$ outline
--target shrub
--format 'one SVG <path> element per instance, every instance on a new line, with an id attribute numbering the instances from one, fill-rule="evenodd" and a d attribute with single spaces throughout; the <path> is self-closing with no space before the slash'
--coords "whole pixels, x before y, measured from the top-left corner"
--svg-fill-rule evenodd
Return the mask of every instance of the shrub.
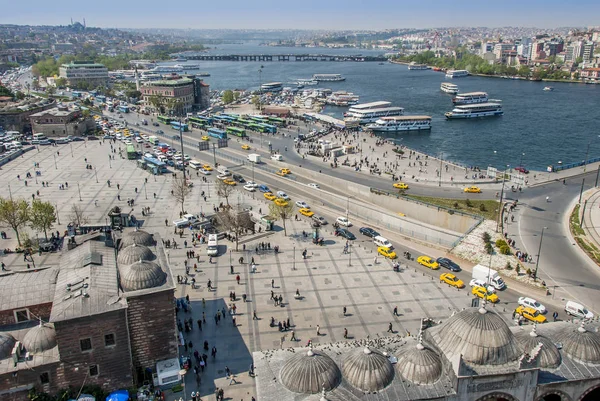
<path id="1" fill-rule="evenodd" d="M 509 255 L 511 254 L 511 250 L 509 246 L 507 245 L 503 245 L 499 247 L 499 249 L 500 253 L 504 255 Z"/>
<path id="2" fill-rule="evenodd" d="M 508 245 L 506 241 L 503 239 L 498 239 L 497 241 L 496 239 L 495 245 L 496 243 L 496 247 L 500 248 L 505 245 Z"/>
<path id="3" fill-rule="evenodd" d="M 528 267 L 526 271 L 527 275 L 531 275 L 532 273 L 531 269 L 529 268 Z"/>
<path id="4" fill-rule="evenodd" d="M 491 238 L 490 234 L 488 232 L 484 232 L 482 236 L 485 243 L 486 243 L 490 242 Z"/>
<path id="5" fill-rule="evenodd" d="M 485 246 L 485 251 L 486 249 L 487 254 L 492 254 L 493 252 L 493 247 L 490 242 L 487 242 Z"/>
<path id="6" fill-rule="evenodd" d="M 454 202 L 453 207 L 457 209 L 460 207 L 458 202 Z"/>
<path id="7" fill-rule="evenodd" d="M 485 204 L 481 203 L 479 207 L 479 209 L 481 212 L 485 212 L 486 210 Z"/>
<path id="8" fill-rule="evenodd" d="M 515 268 L 516 273 L 519 275 L 520 273 L 521 267 L 519 263 L 518 262 Z"/>
<path id="9" fill-rule="evenodd" d="M 467 198 L 465 202 L 467 207 L 473 207 L 473 203 L 470 201 L 471 200 Z"/>
<path id="10" fill-rule="evenodd" d="M 507 263 L 505 267 L 506 270 L 512 270 L 513 268 L 510 262 L 507 262 Z"/>

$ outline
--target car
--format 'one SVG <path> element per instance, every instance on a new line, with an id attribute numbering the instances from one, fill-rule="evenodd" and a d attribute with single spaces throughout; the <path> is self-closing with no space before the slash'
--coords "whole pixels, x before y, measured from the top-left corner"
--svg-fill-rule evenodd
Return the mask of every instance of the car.
<path id="1" fill-rule="evenodd" d="M 312 217 L 314 214 L 315 213 L 308 208 L 301 208 L 297 211 L 301 214 L 308 217 Z"/>
<path id="2" fill-rule="evenodd" d="M 297 207 L 301 208 L 310 209 L 310 207 L 306 202 L 302 201 L 296 201 L 295 203 Z"/>
<path id="3" fill-rule="evenodd" d="M 172 134 L 171 139 L 178 140 L 180 139 L 180 136 L 178 135 L 173 135 Z"/>
<path id="4" fill-rule="evenodd" d="M 247 181 L 246 184 L 246 186 L 252 186 L 253 188 L 257 188 L 258 186 L 259 185 L 252 181 Z"/>
<path id="5" fill-rule="evenodd" d="M 114 139 L 114 136 L 107 134 L 106 133 L 103 137 L 103 139 L 107 139 L 110 140 Z"/>
<path id="6" fill-rule="evenodd" d="M 439 264 L 432 258 L 428 256 L 422 255 L 417 258 L 417 262 L 420 264 L 433 270 L 435 270 L 439 269 Z"/>
<path id="7" fill-rule="evenodd" d="M 520 297 L 518 300 L 518 304 L 522 306 L 531 308 L 538 311 L 539 313 L 544 314 L 548 311 L 547 310 L 544 305 L 540 303 L 536 300 L 532 298 L 528 297 Z"/>
<path id="8" fill-rule="evenodd" d="M 313 221 L 321 225 L 327 225 L 328 223 L 326 219 L 324 217 L 316 215 L 313 215 L 312 218 Z"/>
<path id="9" fill-rule="evenodd" d="M 234 181 L 234 180 L 230 178 L 227 178 L 223 180 L 223 184 L 224 182 L 225 184 L 234 186 L 236 185 L 236 181 Z"/>
<path id="10" fill-rule="evenodd" d="M 285 176 L 289 174 L 291 174 L 290 170 L 286 168 L 282 168 L 277 171 L 276 174 L 281 176 Z"/>
<path id="11" fill-rule="evenodd" d="M 481 189 L 479 187 L 475 186 L 472 186 L 464 188 L 464 192 L 467 193 L 481 193 Z"/>
<path id="12" fill-rule="evenodd" d="M 494 293 L 495 292 L 490 291 L 484 287 L 479 286 L 475 286 L 473 287 L 472 288 L 472 294 L 480 298 L 493 303 L 497 303 L 499 300 L 498 296 Z"/>
<path id="13" fill-rule="evenodd" d="M 547 322 L 546 317 L 542 315 L 539 311 L 533 308 L 520 305 L 515 309 L 514 313 L 523 316 L 523 318 L 535 323 L 543 323 Z"/>
<path id="14" fill-rule="evenodd" d="M 274 200 L 274 203 L 278 206 L 286 206 L 288 205 L 288 201 L 282 198 L 278 198 Z"/>
<path id="15" fill-rule="evenodd" d="M 408 189 L 409 189 L 409 186 L 406 184 L 402 182 L 396 182 L 398 183 L 394 183 L 393 186 L 394 188 L 403 190 Z"/>
<path id="16" fill-rule="evenodd" d="M 478 286 L 486 288 L 487 287 L 490 292 L 494 292 L 496 291 L 494 287 L 490 285 L 487 284 L 484 280 L 478 279 L 471 279 L 469 283 L 470 287 L 473 287 Z"/>
<path id="17" fill-rule="evenodd" d="M 189 161 L 191 160 L 191 156 L 187 155 L 189 154 L 184 154 L 184 159 L 185 161 Z"/>
<path id="18" fill-rule="evenodd" d="M 451 260 L 447 258 L 446 258 L 441 257 L 436 259 L 437 263 L 442 267 L 448 269 L 453 272 L 457 272 L 461 271 L 461 270 L 460 266 Z"/>
<path id="19" fill-rule="evenodd" d="M 143 141 L 140 137 L 136 137 L 135 140 L 138 144 L 139 143 L 143 142 Z"/>
<path id="20" fill-rule="evenodd" d="M 159 129 L 159 130 L 156 131 L 157 134 L 164 134 L 164 131 L 163 131 Z"/>
<path id="21" fill-rule="evenodd" d="M 290 200 L 290 197 L 283 191 L 278 191 L 277 193 L 277 197 L 281 198 L 285 200 Z"/>
<path id="22" fill-rule="evenodd" d="M 213 169 L 210 165 L 206 164 L 205 163 L 202 167 L 202 169 L 206 170 L 207 171 L 212 171 Z"/>
<path id="23" fill-rule="evenodd" d="M 265 194 L 264 192 L 264 197 L 268 200 L 272 201 L 278 198 L 274 195 L 274 194 L 270 192 L 266 192 Z"/>
<path id="24" fill-rule="evenodd" d="M 318 184 L 314 183 L 310 183 L 306 185 L 309 187 L 315 189 L 320 189 L 320 186 Z"/>
<path id="25" fill-rule="evenodd" d="M 250 150 L 251 148 L 249 145 L 245 144 L 240 147 L 244 150 Z"/>
<path id="26" fill-rule="evenodd" d="M 377 252 L 381 255 L 386 258 L 394 259 L 397 258 L 396 252 L 386 247 L 383 247 L 381 246 L 377 248 Z"/>
<path id="27" fill-rule="evenodd" d="M 519 166 L 515 168 L 515 171 L 520 172 L 524 174 L 528 174 L 529 172 L 529 170 L 522 166 Z"/>
<path id="28" fill-rule="evenodd" d="M 242 184 L 246 182 L 244 178 L 241 175 L 237 174 L 233 174 L 232 177 L 232 179 L 239 183 L 243 183 Z"/>
<path id="29" fill-rule="evenodd" d="M 353 233 L 352 233 L 348 230 L 344 228 L 336 228 L 335 231 L 335 235 L 338 235 L 343 237 L 349 240 L 355 240 L 356 238 Z"/>
<path id="30" fill-rule="evenodd" d="M 465 286 L 464 282 L 454 275 L 455 274 L 450 273 L 444 273 L 440 275 L 440 282 L 444 282 L 449 285 L 458 288 L 462 288 Z"/>
<path id="31" fill-rule="evenodd" d="M 229 177 L 229 175 L 225 174 L 219 174 L 218 176 L 217 174 L 217 179 L 222 180 L 228 179 Z"/>
<path id="32" fill-rule="evenodd" d="M 379 233 L 373 229 L 369 227 L 361 227 L 359 230 L 360 233 L 369 237 L 372 238 L 379 236 Z"/>
<path id="33" fill-rule="evenodd" d="M 157 122 L 153 122 L 153 124 L 152 125 L 156 127 L 160 126 L 159 125 L 159 123 Z"/>
<path id="34" fill-rule="evenodd" d="M 131 145 L 133 144 L 132 141 L 129 140 L 125 140 L 124 143 L 126 145 Z"/>
<path id="35" fill-rule="evenodd" d="M 147 143 L 143 145 L 145 146 L 143 147 L 147 148 L 151 148 L 151 145 L 148 143 Z"/>
<path id="36" fill-rule="evenodd" d="M 583 305 L 579 303 L 572 301 L 567 301 L 564 309 L 567 314 L 576 317 L 583 319 L 594 319 L 594 314 L 590 311 Z"/>
<path id="37" fill-rule="evenodd" d="M 345 217 L 344 217 L 341 216 L 336 219 L 336 223 L 341 226 L 349 227 L 352 226 L 351 222 Z"/>
<path id="38" fill-rule="evenodd" d="M 257 189 L 254 186 L 246 184 L 243 188 L 248 191 L 251 192 L 253 192 Z"/>
<path id="39" fill-rule="evenodd" d="M 205 141 L 209 141 L 210 139 L 210 137 L 205 135 L 204 135 L 200 138 Z"/>
<path id="40" fill-rule="evenodd" d="M 271 192 L 269 188 L 265 185 L 263 184 L 258 187 L 258 190 L 263 193 L 269 193 Z"/>

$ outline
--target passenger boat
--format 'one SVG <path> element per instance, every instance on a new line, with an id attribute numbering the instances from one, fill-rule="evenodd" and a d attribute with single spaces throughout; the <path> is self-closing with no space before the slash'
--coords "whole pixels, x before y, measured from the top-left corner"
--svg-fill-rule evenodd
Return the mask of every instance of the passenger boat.
<path id="1" fill-rule="evenodd" d="M 423 64 L 419 64 L 415 62 L 411 62 L 408 66 L 408 69 L 411 70 L 426 70 L 430 68 L 427 65 Z"/>
<path id="2" fill-rule="evenodd" d="M 350 92 L 342 91 L 332 92 L 332 94 L 326 98 L 326 104 L 331 104 L 339 106 L 343 106 L 354 105 L 358 104 L 359 96 L 354 94 Z"/>
<path id="3" fill-rule="evenodd" d="M 199 64 L 177 64 L 173 66 L 176 68 L 181 68 L 182 70 L 186 70 L 199 69 Z"/>
<path id="4" fill-rule="evenodd" d="M 457 94 L 452 100 L 454 104 L 458 105 L 473 104 L 480 103 L 484 103 L 488 101 L 488 94 L 485 92 L 471 92 L 465 93 Z"/>
<path id="5" fill-rule="evenodd" d="M 459 90 L 458 85 L 450 83 L 444 82 L 441 85 L 440 89 L 444 92 L 450 94 L 457 94 Z"/>
<path id="6" fill-rule="evenodd" d="M 547 86 L 543 88 L 543 91 L 553 91 L 554 89 L 554 88 L 550 86 Z"/>
<path id="7" fill-rule="evenodd" d="M 318 83 L 318 81 L 313 79 L 298 79 L 296 82 L 297 85 L 310 85 L 310 86 L 319 84 Z"/>
<path id="8" fill-rule="evenodd" d="M 183 68 L 174 66 L 158 66 L 148 71 L 150 71 L 154 73 L 174 73 L 183 72 Z"/>
<path id="9" fill-rule="evenodd" d="M 266 83 L 261 85 L 261 91 L 264 92 L 279 92 L 283 90 L 282 83 L 280 82 L 273 82 L 271 83 Z"/>
<path id="10" fill-rule="evenodd" d="M 462 119 L 482 117 L 498 116 L 503 115 L 502 104 L 498 103 L 479 103 L 475 104 L 457 105 L 452 111 L 444 113 L 447 119 Z"/>
<path id="11" fill-rule="evenodd" d="M 314 80 L 320 82 L 320 81 L 329 82 L 343 81 L 346 79 L 340 74 L 314 74 L 312 78 L 312 80 Z"/>
<path id="12" fill-rule="evenodd" d="M 469 72 L 466 70 L 448 70 L 445 76 L 448 78 L 454 78 L 465 77 L 469 75 Z"/>
<path id="13" fill-rule="evenodd" d="M 431 129 L 431 116 L 395 116 L 393 117 L 383 117 L 377 120 L 374 124 L 370 124 L 365 127 L 371 130 L 378 132 L 393 132 L 402 131 L 423 130 L 427 130 Z"/>
<path id="14" fill-rule="evenodd" d="M 375 102 L 355 105 L 350 107 L 351 108 L 343 116 L 357 119 L 362 124 L 364 124 L 376 121 L 382 117 L 390 117 L 403 115 L 404 109 L 401 107 L 397 107 L 391 106 L 391 103 L 386 101 Z"/>

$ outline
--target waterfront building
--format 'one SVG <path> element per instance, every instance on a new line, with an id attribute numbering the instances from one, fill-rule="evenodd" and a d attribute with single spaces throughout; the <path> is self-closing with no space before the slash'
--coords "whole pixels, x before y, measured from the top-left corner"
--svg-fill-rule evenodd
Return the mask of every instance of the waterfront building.
<path id="1" fill-rule="evenodd" d="M 496 43 L 492 42 L 482 42 L 481 45 L 480 54 L 482 54 L 482 55 L 486 53 L 493 52 L 494 48 L 494 47 Z"/>
<path id="2" fill-rule="evenodd" d="M 586 68 L 581 71 L 580 76 L 581 78 L 585 78 L 596 79 L 596 80 L 600 79 L 600 68 Z"/>
<path id="3" fill-rule="evenodd" d="M 68 64 L 63 64 L 59 69 L 60 77 L 67 79 L 69 86 L 76 87 L 84 85 L 91 87 L 103 86 L 107 84 L 109 79 L 108 70 L 103 64 L 95 63 L 87 61 L 75 61 Z"/>
<path id="4" fill-rule="evenodd" d="M 31 115 L 30 120 L 33 134 L 44 134 L 49 137 L 81 136 L 95 130 L 95 121 L 90 117 L 84 117 L 79 109 L 70 109 L 66 106 L 62 105 L 57 107 L 39 112 Z"/>
<path id="5" fill-rule="evenodd" d="M 583 58 L 583 61 L 591 61 L 594 56 L 594 52 L 595 46 L 594 42 L 588 41 L 582 47 L 582 53 L 581 57 Z"/>

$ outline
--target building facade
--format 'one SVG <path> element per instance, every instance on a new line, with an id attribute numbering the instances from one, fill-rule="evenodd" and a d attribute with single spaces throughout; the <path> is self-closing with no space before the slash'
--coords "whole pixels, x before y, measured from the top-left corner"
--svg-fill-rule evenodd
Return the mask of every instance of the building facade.
<path id="1" fill-rule="evenodd" d="M 75 61 L 69 64 L 63 64 L 59 69 L 60 77 L 67 79 L 69 86 L 77 87 L 85 85 L 89 87 L 103 86 L 107 85 L 109 79 L 108 70 L 104 65 L 98 63 L 86 62 L 79 62 Z"/>
<path id="2" fill-rule="evenodd" d="M 90 117 L 83 117 L 81 111 L 70 109 L 66 106 L 61 106 L 54 108 L 30 115 L 32 133 L 42 133 L 49 137 L 81 136 L 94 131 L 95 127 L 94 120 Z"/>
<path id="3" fill-rule="evenodd" d="M 30 99 L 19 102 L 13 102 L 3 103 L 0 107 L 0 127 L 7 131 L 18 131 L 21 133 L 31 133 L 32 129 L 30 117 L 36 113 L 50 109 L 55 107 L 55 100 L 50 98 L 51 99 Z"/>
<path id="4" fill-rule="evenodd" d="M 191 112 L 195 102 L 194 91 L 194 84 L 192 79 L 179 77 L 175 79 L 152 81 L 145 84 L 140 89 L 145 104 L 159 113 L 164 113 L 180 115 Z"/>

